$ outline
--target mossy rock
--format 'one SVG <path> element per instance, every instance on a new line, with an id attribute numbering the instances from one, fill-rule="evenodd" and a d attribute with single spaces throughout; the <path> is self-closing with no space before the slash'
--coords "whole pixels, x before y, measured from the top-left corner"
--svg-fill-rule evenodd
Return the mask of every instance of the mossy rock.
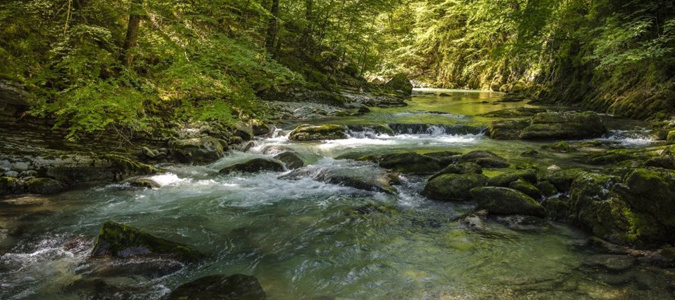
<path id="1" fill-rule="evenodd" d="M 526 169 L 524 170 L 517 170 L 511 171 L 497 175 L 488 179 L 487 183 L 489 186 L 493 186 L 508 187 L 510 183 L 518 180 L 523 179 L 528 182 L 533 183 L 537 182 L 536 170 L 532 169 Z"/>
<path id="2" fill-rule="evenodd" d="M 274 159 L 278 160 L 282 162 L 283 162 L 287 169 L 291 170 L 303 167 L 305 164 L 304 162 L 297 152 L 293 151 L 286 151 L 274 156 Z"/>
<path id="3" fill-rule="evenodd" d="M 546 112 L 546 109 L 542 108 L 538 108 L 518 107 L 520 108 L 499 110 L 483 114 L 481 116 L 489 117 L 506 118 L 529 117 L 531 117 L 537 114 Z"/>
<path id="4" fill-rule="evenodd" d="M 542 146 L 542 149 L 553 152 L 564 153 L 573 152 L 577 150 L 573 148 L 565 141 L 561 141 L 554 144 Z"/>
<path id="5" fill-rule="evenodd" d="M 392 77 L 385 85 L 385 87 L 389 88 L 395 91 L 399 91 L 403 93 L 405 95 L 410 95 L 412 94 L 413 86 L 411 82 L 405 74 L 403 74 L 399 73 Z"/>
<path id="6" fill-rule="evenodd" d="M 538 190 L 536 186 L 532 184 L 532 183 L 522 179 L 517 179 L 519 180 L 514 181 L 509 184 L 509 187 L 515 190 L 517 190 L 533 198 L 534 199 L 538 199 L 542 197 L 542 193 Z"/>
<path id="7" fill-rule="evenodd" d="M 491 138 L 501 140 L 511 140 L 518 139 L 520 135 L 521 131 L 530 125 L 530 119 L 523 119 L 521 120 L 499 120 L 491 122 L 488 128 L 488 133 Z"/>
<path id="8" fill-rule="evenodd" d="M 536 157 L 540 155 L 540 153 L 534 149 L 533 148 L 529 148 L 520 154 L 520 156 L 525 157 Z"/>
<path id="9" fill-rule="evenodd" d="M 304 141 L 327 140 L 345 139 L 348 137 L 345 132 L 346 128 L 341 125 L 330 124 L 322 125 L 312 125 L 304 124 L 296 127 L 290 134 L 290 139 L 296 141 Z"/>
<path id="10" fill-rule="evenodd" d="M 583 169 L 573 168 L 574 169 L 569 169 L 553 171 L 548 173 L 543 176 L 543 180 L 548 181 L 554 185 L 558 191 L 564 193 L 570 191 L 572 184 L 577 177 L 581 174 L 585 172 Z"/>
<path id="11" fill-rule="evenodd" d="M 554 220 L 563 222 L 568 221 L 570 212 L 569 209 L 569 201 L 562 199 L 546 199 L 542 204 L 547 212 L 548 218 Z"/>
<path id="12" fill-rule="evenodd" d="M 409 174 L 431 174 L 442 169 L 442 166 L 439 160 L 425 155 L 414 152 L 410 152 L 408 153 L 402 153 L 382 155 L 379 159 L 379 166 L 383 168 L 390 169 L 400 173 Z"/>
<path id="13" fill-rule="evenodd" d="M 421 153 L 424 155 L 438 160 L 441 166 L 447 166 L 447 165 L 456 163 L 459 158 L 462 154 L 458 152 L 450 151 L 439 151 L 437 152 L 433 152 Z"/>
<path id="14" fill-rule="evenodd" d="M 107 154 L 102 157 L 110 163 L 113 169 L 115 174 L 116 180 L 121 180 L 127 177 L 137 175 L 149 175 L 158 173 L 160 170 L 151 165 L 145 164 L 127 157 L 121 155 L 113 154 Z"/>
<path id="15" fill-rule="evenodd" d="M 628 190 L 622 190 L 626 200 L 634 210 L 652 215 L 662 224 L 669 228 L 675 230 L 675 173 L 669 170 L 640 168 L 635 169 L 626 176 L 623 182 L 628 188 Z"/>
<path id="16" fill-rule="evenodd" d="M 262 300 L 266 299 L 266 295 L 259 282 L 255 277 L 239 274 L 232 275 L 210 275 L 181 285 L 171 292 L 166 300 L 237 300 L 241 299 L 252 300 Z"/>
<path id="17" fill-rule="evenodd" d="M 449 165 L 445 168 L 431 176 L 428 180 L 431 180 L 441 175 L 446 174 L 482 174 L 483 171 L 481 166 L 476 163 L 470 162 L 466 162 L 468 163 L 452 164 Z"/>
<path id="18" fill-rule="evenodd" d="M 224 151 L 223 142 L 217 138 L 211 137 L 193 137 L 195 138 L 179 139 L 175 139 L 169 142 L 171 152 L 177 160 L 183 163 L 209 163 L 217 160 L 223 156 Z"/>
<path id="19" fill-rule="evenodd" d="M 177 243 L 164 239 L 156 237 L 139 229 L 119 223 L 108 221 L 103 226 L 95 242 L 94 247 L 91 253 L 91 257 L 104 257 L 123 258 L 146 257 L 157 257 L 173 259 L 180 261 L 195 261 L 204 257 L 203 254 L 183 244 Z"/>
<path id="20" fill-rule="evenodd" d="M 63 183 L 59 181 L 49 178 L 35 178 L 29 179 L 26 183 L 26 187 L 28 192 L 38 194 L 55 194 L 64 191 L 65 187 Z"/>
<path id="21" fill-rule="evenodd" d="M 526 215 L 544 218 L 546 214 L 545 208 L 532 198 L 521 192 L 513 189 L 501 187 L 478 187 L 470 190 L 471 197 L 477 201 L 479 209 L 486 209 L 490 214 L 501 215 Z"/>
<path id="22" fill-rule="evenodd" d="M 638 151 L 631 149 L 615 149 L 591 155 L 588 159 L 588 163 L 592 165 L 604 165 L 615 164 L 626 161 L 631 160 L 638 161 L 638 162 L 649 159 L 643 150 Z"/>
<path id="23" fill-rule="evenodd" d="M 0 177 L 0 195 L 12 194 L 19 193 L 24 191 L 25 187 L 22 182 L 18 179 L 13 177 Z"/>
<path id="24" fill-rule="evenodd" d="M 256 158 L 244 162 L 235 164 L 224 168 L 220 170 L 220 174 L 228 174 L 233 172 L 250 173 L 255 173 L 263 171 L 271 171 L 280 172 L 284 170 L 284 166 L 282 162 L 277 160 L 270 159 L 264 158 Z"/>
<path id="25" fill-rule="evenodd" d="M 519 137 L 526 140 L 535 140 L 542 139 L 546 140 L 557 139 L 571 139 L 594 138 L 599 137 L 608 132 L 601 119 L 595 112 L 566 112 L 562 113 L 550 112 L 536 114 L 528 127 L 523 129 Z"/>
<path id="26" fill-rule="evenodd" d="M 559 193 L 556 187 L 550 182 L 546 180 L 544 180 L 537 183 L 536 186 L 539 191 L 541 191 L 544 196 L 549 197 L 550 197 Z"/>
<path id="27" fill-rule="evenodd" d="M 434 200 L 449 201 L 466 201 L 471 200 L 470 190 L 476 187 L 483 186 L 485 183 L 486 177 L 479 174 L 445 174 L 436 177 L 428 181 L 424 189 L 421 194 L 426 197 Z"/>
<path id="28" fill-rule="evenodd" d="M 476 150 L 468 153 L 459 158 L 459 163 L 468 162 L 473 162 L 478 164 L 484 168 L 506 168 L 511 165 L 503 158 L 489 151 Z"/>
<path id="29" fill-rule="evenodd" d="M 570 198 L 570 217 L 573 222 L 580 225 L 595 235 L 611 242 L 632 247 L 645 248 L 650 247 L 674 240 L 668 226 L 663 224 L 661 220 L 668 221 L 672 214 L 659 212 L 658 216 L 654 214 L 654 209 L 666 211 L 673 209 L 667 205 L 673 201 L 669 199 L 652 198 L 662 192 L 659 188 L 665 188 L 658 180 L 654 181 L 650 174 L 638 169 L 632 173 L 622 182 L 618 177 L 609 175 L 589 173 L 580 174 L 573 183 Z M 657 202 L 661 205 L 651 206 Z M 668 193 L 667 185 L 664 190 Z M 645 189 L 651 190 L 647 193 Z"/>
<path id="30" fill-rule="evenodd" d="M 249 141 L 253 139 L 255 135 L 254 134 L 253 126 L 250 124 L 244 123 L 240 123 L 235 126 L 235 127 L 233 131 L 235 135 L 241 137 L 243 141 Z"/>
<path id="31" fill-rule="evenodd" d="M 670 130 L 667 135 L 666 140 L 668 144 L 675 144 L 675 130 Z"/>
<path id="32" fill-rule="evenodd" d="M 157 188 L 161 187 L 160 184 L 153 180 L 149 178 L 135 178 L 128 181 L 131 186 L 145 188 Z"/>

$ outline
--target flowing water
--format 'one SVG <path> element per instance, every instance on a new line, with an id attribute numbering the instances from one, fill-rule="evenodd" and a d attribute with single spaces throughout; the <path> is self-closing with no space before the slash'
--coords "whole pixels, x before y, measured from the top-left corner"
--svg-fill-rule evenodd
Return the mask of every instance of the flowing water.
<path id="1" fill-rule="evenodd" d="M 210 274 L 247 274 L 256 276 L 270 299 L 486 299 L 503 298 L 568 299 L 589 298 L 608 299 L 673 297 L 658 269 L 636 268 L 628 273 L 616 274 L 590 268 L 584 263 L 593 254 L 582 246 L 587 235 L 564 224 L 555 223 L 520 231 L 494 220 L 487 221 L 487 231 L 471 231 L 452 219 L 473 209 L 472 203 L 446 203 L 428 200 L 418 194 L 424 186 L 425 177 L 403 177 L 396 194 L 377 193 L 318 181 L 310 175 L 323 170 L 341 170 L 367 176 L 383 171 L 375 164 L 336 158 L 341 156 L 409 151 L 455 151 L 464 153 L 476 149 L 491 150 L 507 158 L 513 164 L 561 165 L 567 167 L 580 164 L 573 155 L 549 154 L 537 161 L 527 160 L 517 155 L 528 148 L 539 148 L 539 143 L 489 140 L 481 132 L 489 120 L 476 115 L 523 104 L 495 103 L 500 95 L 474 92 L 454 92 L 448 97 L 433 95 L 415 96 L 407 108 L 374 109 L 366 116 L 316 121 L 349 125 L 388 124 L 397 133 L 393 136 L 378 134 L 364 126 L 353 126 L 349 140 L 291 143 L 282 129 L 274 137 L 258 140 L 249 153 L 233 152 L 217 162 L 204 166 L 170 165 L 165 173 L 151 177 L 162 186 L 154 189 L 132 188 L 126 184 L 116 184 L 69 192 L 52 197 L 25 196 L 0 203 L 0 228 L 17 228 L 13 234 L 2 233 L 0 247 L 0 299 L 159 299 L 179 285 Z M 195 266 L 160 260 L 100 262 L 87 259 L 91 244 L 102 224 L 109 219 L 149 231 L 154 235 L 190 245 L 208 254 L 208 259 Z M 254 157 L 272 156 L 279 147 L 291 148 L 300 153 L 307 164 L 307 176 L 291 179 L 280 177 L 287 172 L 222 175 L 218 172 L 222 167 Z M 623 128 L 599 140 L 638 147 L 652 144 L 647 134 Z M 652 282 L 645 289 L 640 279 Z"/>

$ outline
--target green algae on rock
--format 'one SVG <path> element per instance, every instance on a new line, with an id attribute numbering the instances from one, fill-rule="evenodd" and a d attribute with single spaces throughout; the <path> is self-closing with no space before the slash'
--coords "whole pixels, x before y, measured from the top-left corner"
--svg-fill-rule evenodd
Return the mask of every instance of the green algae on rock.
<path id="1" fill-rule="evenodd" d="M 533 198 L 534 199 L 538 199 L 542 197 L 542 194 L 536 186 L 531 183 L 527 181 L 522 179 L 517 179 L 519 180 L 514 181 L 509 184 L 509 187 L 512 189 L 517 190 Z"/>
<path id="2" fill-rule="evenodd" d="M 479 209 L 486 209 L 490 214 L 501 215 L 526 215 L 544 218 L 546 215 L 546 209 L 529 196 L 519 191 L 513 189 L 501 187 L 481 187 L 472 189 L 470 193 L 473 199 L 477 201 Z"/>
<path id="3" fill-rule="evenodd" d="M 290 134 L 289 139 L 296 141 L 306 141 L 325 140 L 346 139 L 347 137 L 345 132 L 346 128 L 341 125 L 332 124 L 320 125 L 314 125 L 304 124 L 302 125 L 298 125 Z"/>
<path id="4" fill-rule="evenodd" d="M 379 158 L 379 163 L 380 167 L 394 170 L 397 172 L 408 174 L 431 174 L 439 170 L 443 167 L 438 159 L 414 152 L 407 153 L 403 153 L 384 155 Z"/>
<path id="5" fill-rule="evenodd" d="M 526 169 L 524 170 L 520 170 L 508 171 L 488 179 L 487 185 L 491 186 L 508 187 L 510 183 L 518 180 L 523 179 L 531 183 L 536 183 L 537 181 L 536 170 L 532 169 Z"/>
<path id="6" fill-rule="evenodd" d="M 174 259 L 180 261 L 195 261 L 203 257 L 203 254 L 183 244 L 177 243 L 164 239 L 156 237 L 139 229 L 119 223 L 108 221 L 103 226 L 99 233 L 90 256 L 95 257 L 129 258 L 136 257 L 158 257 Z"/>

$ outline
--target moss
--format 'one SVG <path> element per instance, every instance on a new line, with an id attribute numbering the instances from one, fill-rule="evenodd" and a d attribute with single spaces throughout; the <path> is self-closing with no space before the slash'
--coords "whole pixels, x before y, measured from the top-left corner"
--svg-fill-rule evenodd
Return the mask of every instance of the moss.
<path id="1" fill-rule="evenodd" d="M 312 125 L 304 124 L 296 127 L 290 134 L 290 139 L 297 141 L 329 140 L 336 139 L 345 139 L 348 137 L 345 133 L 345 127 L 338 125 L 333 124 L 317 125 Z"/>
<path id="2" fill-rule="evenodd" d="M 441 175 L 446 174 L 482 174 L 483 171 L 480 165 L 472 162 L 467 162 L 469 163 L 451 164 L 449 165 L 429 178 L 429 181 Z"/>
<path id="3" fill-rule="evenodd" d="M 675 130 L 670 130 L 667 135 L 666 140 L 668 144 L 675 144 Z"/>
<path id="4" fill-rule="evenodd" d="M 600 137 L 607 131 L 601 119 L 596 113 L 590 112 L 567 112 L 565 113 L 540 113 L 534 116 L 529 126 L 523 130 L 520 136 L 521 139 L 567 139 Z"/>
<path id="5" fill-rule="evenodd" d="M 542 204 L 545 208 L 547 212 L 548 218 L 558 221 L 567 221 L 570 213 L 569 209 L 569 205 L 568 201 L 561 199 L 546 199 Z"/>
<path id="6" fill-rule="evenodd" d="M 521 131 L 530 125 L 530 119 L 523 119 L 521 120 L 500 120 L 491 122 L 488 128 L 488 133 L 491 138 L 501 140 L 511 140 L 518 139 L 521 133 Z"/>
<path id="7" fill-rule="evenodd" d="M 413 85 L 405 74 L 400 73 L 395 75 L 392 79 L 385 84 L 385 86 L 395 91 L 399 91 L 403 93 L 405 95 L 411 95 L 412 93 Z"/>
<path id="8" fill-rule="evenodd" d="M 519 191 L 513 189 L 500 187 L 481 187 L 470 190 L 471 197 L 478 202 L 478 208 L 487 210 L 489 213 L 499 215 L 512 215 L 516 214 L 533 216 L 542 218 L 546 216 L 546 209 L 533 199 L 525 194 Z"/>
<path id="9" fill-rule="evenodd" d="M 429 180 L 421 194 L 426 197 L 436 200 L 449 201 L 467 201 L 471 199 L 470 189 L 484 185 L 485 181 L 485 177 L 478 174 L 444 174 Z"/>
<path id="10" fill-rule="evenodd" d="M 532 148 L 526 148 L 528 149 L 520 154 L 520 155 L 524 157 L 535 157 L 539 156 L 539 152 Z"/>
<path id="11" fill-rule="evenodd" d="M 205 256 L 185 245 L 173 242 L 153 236 L 143 231 L 123 224 L 109 221 L 105 223 L 100 231 L 91 254 L 93 257 L 110 256 L 116 258 L 124 258 L 142 256 L 153 256 L 166 257 L 183 261 L 195 261 Z"/>

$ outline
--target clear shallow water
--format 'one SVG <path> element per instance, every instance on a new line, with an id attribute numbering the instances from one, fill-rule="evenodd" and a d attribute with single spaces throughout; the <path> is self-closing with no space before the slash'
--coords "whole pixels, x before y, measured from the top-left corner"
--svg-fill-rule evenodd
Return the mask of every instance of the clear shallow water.
<path id="1" fill-rule="evenodd" d="M 505 298 L 566 299 L 589 298 L 608 299 L 670 296 L 666 290 L 638 290 L 632 280 L 618 286 L 609 285 L 595 276 L 603 271 L 588 272 L 582 263 L 592 254 L 579 247 L 587 235 L 565 225 L 552 223 L 537 230 L 517 231 L 493 220 L 487 223 L 488 230 L 480 232 L 470 230 L 451 220 L 473 208 L 472 203 L 456 204 L 431 201 L 418 195 L 424 184 L 424 177 L 404 177 L 396 195 L 365 191 L 317 181 L 308 176 L 293 180 L 278 178 L 285 173 L 234 174 L 225 176 L 217 173 L 222 167 L 251 158 L 274 155 L 274 147 L 287 147 L 298 151 L 309 165 L 307 174 L 324 170 L 345 170 L 366 176 L 382 172 L 375 164 L 334 158 L 346 154 L 371 154 L 413 150 L 466 152 L 476 149 L 491 150 L 507 158 L 514 164 L 525 163 L 570 165 L 579 164 L 572 155 L 552 154 L 533 162 L 517 156 L 528 147 L 540 147 L 538 143 L 492 141 L 480 133 L 458 134 L 436 127 L 428 131 L 403 133 L 393 136 L 354 131 L 348 140 L 297 143 L 289 142 L 283 131 L 274 137 L 258 141 L 250 153 L 234 152 L 215 163 L 205 166 L 169 166 L 166 173 L 151 177 L 162 186 L 156 189 L 136 189 L 124 184 L 115 184 L 66 193 L 50 198 L 27 196 L 0 204 L 0 227 L 7 228 L 19 225 L 19 233 L 5 234 L 0 243 L 0 299 L 78 299 L 82 298 L 159 299 L 178 285 L 206 275 L 243 273 L 256 276 L 270 299 L 472 299 Z M 202 264 L 185 266 L 165 261 L 103 262 L 86 260 L 92 241 L 103 223 L 108 220 L 122 222 L 148 231 L 158 236 L 193 246 L 210 256 Z M 486 125 L 485 121 L 472 115 L 486 112 L 481 108 L 470 111 L 471 103 L 497 100 L 479 93 L 463 94 L 452 97 L 418 96 L 409 107 L 375 111 L 364 118 L 370 122 Z M 640 144 L 629 140 L 636 137 L 613 134 L 605 138 L 641 146 L 645 137 L 639 135 Z M 341 124 L 357 124 L 354 119 L 340 119 Z M 480 104 L 493 110 L 507 105 Z"/>

